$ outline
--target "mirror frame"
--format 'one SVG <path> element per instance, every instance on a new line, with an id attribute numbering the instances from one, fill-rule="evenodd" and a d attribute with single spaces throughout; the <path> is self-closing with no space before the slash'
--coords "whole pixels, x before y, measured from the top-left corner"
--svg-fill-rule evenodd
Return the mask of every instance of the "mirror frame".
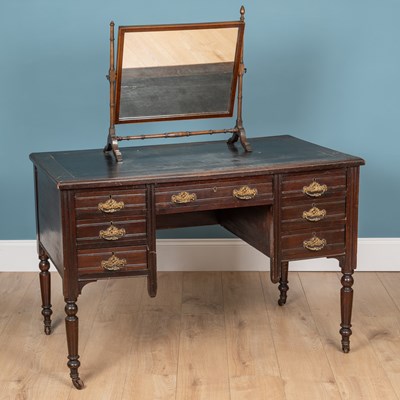
<path id="1" fill-rule="evenodd" d="M 105 154 L 112 151 L 117 162 L 122 162 L 122 155 L 118 145 L 119 141 L 128 140 L 181 137 L 199 135 L 209 135 L 221 133 L 232 133 L 231 138 L 226 142 L 230 146 L 234 145 L 239 139 L 242 146 L 246 152 L 251 152 L 252 150 L 246 136 L 242 118 L 242 91 L 243 77 L 246 71 L 243 61 L 244 19 L 245 9 L 241 5 L 240 12 L 240 21 L 163 25 L 124 26 L 120 28 L 121 35 L 119 38 L 118 74 L 115 69 L 114 62 L 114 21 L 110 22 L 110 66 L 108 75 L 106 76 L 109 82 L 110 104 L 110 125 L 108 134 L 107 143 L 103 150 Z M 208 29 L 223 28 L 226 27 L 238 27 L 238 32 L 231 86 L 231 92 L 229 108 L 226 112 L 182 114 L 177 115 L 157 116 L 148 116 L 145 118 L 128 119 L 120 120 L 116 111 L 116 104 L 118 98 L 118 112 L 119 110 L 119 101 L 122 72 L 122 50 L 124 41 L 123 38 L 125 33 L 131 31 L 167 31 L 183 29 Z M 231 117 L 233 114 L 236 89 L 237 89 L 237 108 L 236 124 L 233 128 L 225 129 L 212 129 L 197 131 L 184 131 L 160 133 L 128 135 L 129 136 L 116 136 L 115 124 L 188 119 L 222 117 Z"/>
<path id="2" fill-rule="evenodd" d="M 114 123 L 118 124 L 176 120 L 206 118 L 231 117 L 233 114 L 237 84 L 238 72 L 240 63 L 243 44 L 244 28 L 244 21 L 232 21 L 230 22 L 200 23 L 181 24 L 159 25 L 125 26 L 120 26 L 118 30 L 117 64 L 116 77 L 115 104 L 115 118 Z M 222 29 L 225 28 L 238 28 L 238 33 L 236 41 L 229 101 L 228 107 L 226 111 L 204 112 L 199 111 L 194 113 L 180 114 L 155 115 L 120 118 L 121 91 L 122 81 L 122 66 L 124 54 L 125 34 L 137 32 L 164 32 L 177 31 L 200 30 Z"/>

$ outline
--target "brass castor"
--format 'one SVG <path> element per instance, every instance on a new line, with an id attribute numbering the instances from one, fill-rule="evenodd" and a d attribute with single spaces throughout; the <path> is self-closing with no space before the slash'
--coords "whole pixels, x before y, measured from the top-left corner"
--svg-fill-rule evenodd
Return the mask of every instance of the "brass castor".
<path id="1" fill-rule="evenodd" d="M 84 384 L 82 380 L 79 378 L 75 379 L 72 379 L 72 382 L 75 388 L 79 390 L 82 390 L 84 388 Z"/>

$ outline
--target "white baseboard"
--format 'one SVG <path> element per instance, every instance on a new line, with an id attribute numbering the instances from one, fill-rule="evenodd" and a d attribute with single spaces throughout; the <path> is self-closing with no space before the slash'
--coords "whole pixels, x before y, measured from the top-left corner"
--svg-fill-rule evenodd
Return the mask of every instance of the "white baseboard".
<path id="1" fill-rule="evenodd" d="M 269 271 L 269 259 L 259 252 L 239 239 L 159 239 L 157 243 L 158 270 L 163 271 Z M 358 245 L 358 271 L 400 271 L 400 238 L 360 238 Z M 38 271 L 38 262 L 36 250 L 36 242 L 32 240 L 2 240 L 0 244 L 0 271 Z M 322 258 L 312 260 L 298 261 L 290 263 L 290 271 L 338 271 L 338 265 L 337 260 Z"/>

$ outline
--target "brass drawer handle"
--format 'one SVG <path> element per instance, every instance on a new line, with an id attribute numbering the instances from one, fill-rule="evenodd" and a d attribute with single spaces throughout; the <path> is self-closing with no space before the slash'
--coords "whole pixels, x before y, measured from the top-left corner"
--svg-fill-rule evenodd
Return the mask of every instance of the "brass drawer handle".
<path id="1" fill-rule="evenodd" d="M 303 247 L 311 251 L 319 251 L 323 249 L 326 245 L 327 243 L 325 239 L 321 239 L 317 237 L 315 233 L 313 233 L 313 237 L 311 239 L 303 241 Z"/>
<path id="2" fill-rule="evenodd" d="M 314 222 L 322 220 L 326 215 L 326 210 L 324 209 L 320 209 L 313 204 L 311 209 L 308 211 L 304 211 L 302 215 L 303 219 L 305 219 L 308 221 Z"/>
<path id="3" fill-rule="evenodd" d="M 120 239 L 121 238 L 126 234 L 126 232 L 124 228 L 119 228 L 117 227 L 111 222 L 110 226 L 105 230 L 100 230 L 99 235 L 100 238 L 111 241 Z"/>
<path id="4" fill-rule="evenodd" d="M 323 195 L 328 189 L 327 185 L 323 184 L 324 185 L 319 184 L 314 178 L 314 180 L 310 185 L 306 186 L 303 187 L 303 193 L 311 197 L 319 197 Z"/>
<path id="5" fill-rule="evenodd" d="M 113 252 L 112 255 L 109 259 L 101 261 L 101 267 L 104 269 L 111 271 L 116 271 L 120 269 L 126 265 L 127 263 L 126 259 L 121 259 L 117 257 Z"/>
<path id="6" fill-rule="evenodd" d="M 255 188 L 253 189 L 246 185 L 238 189 L 234 189 L 233 192 L 233 196 L 239 199 L 244 200 L 248 200 L 253 198 L 258 194 L 258 190 Z"/>
<path id="7" fill-rule="evenodd" d="M 106 213 L 113 213 L 118 211 L 124 208 L 125 205 L 123 201 L 119 202 L 115 200 L 110 196 L 110 197 L 106 202 L 98 204 L 98 209 L 103 212 Z"/>
<path id="8" fill-rule="evenodd" d="M 180 204 L 193 202 L 193 201 L 197 200 L 197 197 L 195 193 L 193 193 L 191 194 L 185 191 L 183 191 L 176 195 L 172 195 L 171 197 L 171 201 L 174 203 Z"/>

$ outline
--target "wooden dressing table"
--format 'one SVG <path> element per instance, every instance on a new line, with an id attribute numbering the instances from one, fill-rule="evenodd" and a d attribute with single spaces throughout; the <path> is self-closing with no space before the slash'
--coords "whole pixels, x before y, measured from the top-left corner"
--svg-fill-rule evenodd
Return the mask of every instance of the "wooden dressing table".
<path id="1" fill-rule="evenodd" d="M 342 273 L 340 334 L 343 352 L 348 352 L 350 348 L 353 272 L 356 267 L 359 166 L 365 164 L 362 159 L 341 153 L 289 136 L 251 138 L 252 153 L 221 141 L 124 148 L 124 163 L 117 163 L 111 154 L 105 154 L 100 150 L 36 153 L 30 156 L 34 166 L 39 263 L 45 334 L 51 333 L 51 319 L 49 257 L 63 279 L 63 293 L 65 300 L 68 364 L 73 384 L 79 389 L 83 387 L 79 374 L 77 299 L 86 284 L 100 279 L 121 278 L 141 275 L 147 278 L 149 296 L 156 296 L 157 289 L 156 230 L 189 226 L 220 224 L 269 257 L 271 280 L 279 285 L 279 305 L 285 304 L 288 288 L 288 262 L 295 260 L 323 257 L 338 258 Z"/>

